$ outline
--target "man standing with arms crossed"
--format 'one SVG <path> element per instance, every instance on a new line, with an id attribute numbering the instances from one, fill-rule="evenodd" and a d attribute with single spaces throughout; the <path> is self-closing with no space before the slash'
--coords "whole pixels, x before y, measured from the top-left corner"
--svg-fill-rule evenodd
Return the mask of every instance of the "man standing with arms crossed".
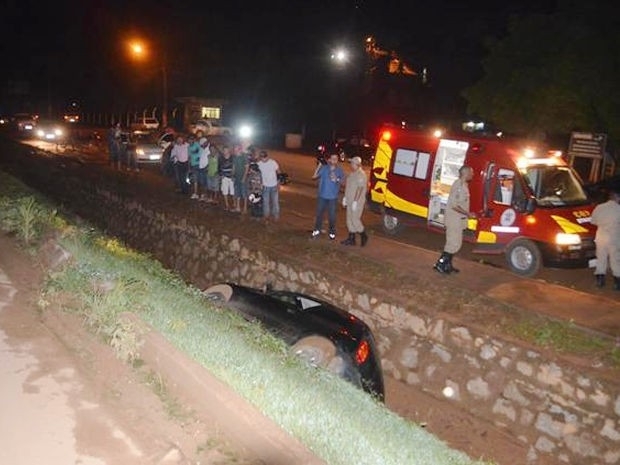
<path id="1" fill-rule="evenodd" d="M 470 196 L 468 184 L 473 179 L 473 170 L 470 166 L 463 165 L 459 170 L 459 178 L 452 184 L 449 195 L 445 212 L 445 217 L 446 241 L 443 252 L 433 267 L 437 272 L 448 274 L 452 272 L 458 272 L 459 270 L 453 267 L 452 262 L 453 255 L 459 251 L 462 245 L 463 235 L 463 230 L 467 228 L 467 220 L 476 218 L 476 214 L 470 211 Z"/>

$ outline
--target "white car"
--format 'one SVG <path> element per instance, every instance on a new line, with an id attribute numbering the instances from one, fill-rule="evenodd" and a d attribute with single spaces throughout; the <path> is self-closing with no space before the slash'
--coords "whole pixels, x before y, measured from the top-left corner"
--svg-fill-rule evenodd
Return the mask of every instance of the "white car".
<path id="1" fill-rule="evenodd" d="M 139 131 L 144 130 L 150 131 L 159 129 L 160 124 L 158 119 L 153 117 L 143 117 L 138 119 L 138 120 L 131 124 L 131 129 Z"/>
<path id="2" fill-rule="evenodd" d="M 196 133 L 198 131 L 202 131 L 203 135 L 208 136 L 220 135 L 221 136 L 231 136 L 233 132 L 232 128 L 222 125 L 220 121 L 209 119 L 198 119 L 190 128 L 192 133 Z"/>
<path id="3" fill-rule="evenodd" d="M 137 163 L 160 163 L 165 150 L 172 142 L 175 136 L 171 133 L 165 133 L 158 137 L 150 133 L 132 132 L 134 133 L 121 133 L 121 140 L 125 148 L 134 158 Z"/>

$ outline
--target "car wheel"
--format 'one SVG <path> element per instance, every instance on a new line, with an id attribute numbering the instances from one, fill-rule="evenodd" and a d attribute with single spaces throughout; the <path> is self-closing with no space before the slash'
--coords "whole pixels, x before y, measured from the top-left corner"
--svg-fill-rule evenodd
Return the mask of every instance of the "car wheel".
<path id="1" fill-rule="evenodd" d="M 384 231 L 388 234 L 393 235 L 397 234 L 402 227 L 402 224 L 398 218 L 387 213 L 384 213 L 382 222 Z"/>
<path id="2" fill-rule="evenodd" d="M 341 371 L 344 364 L 341 358 L 336 356 L 336 347 L 329 339 L 319 336 L 313 335 L 302 338 L 291 347 L 291 353 L 313 366 L 326 368 L 333 372 L 338 373 Z"/>
<path id="3" fill-rule="evenodd" d="M 232 297 L 233 293 L 233 289 L 230 285 L 224 284 L 218 284 L 213 286 L 212 286 L 203 291 L 203 295 L 210 301 L 216 303 L 226 303 L 230 301 Z"/>
<path id="4" fill-rule="evenodd" d="M 508 245 L 506 252 L 506 258 L 510 269 L 515 273 L 522 276 L 535 276 L 539 271 L 542 264 L 542 259 L 540 249 L 533 241 L 526 239 L 516 239 Z"/>

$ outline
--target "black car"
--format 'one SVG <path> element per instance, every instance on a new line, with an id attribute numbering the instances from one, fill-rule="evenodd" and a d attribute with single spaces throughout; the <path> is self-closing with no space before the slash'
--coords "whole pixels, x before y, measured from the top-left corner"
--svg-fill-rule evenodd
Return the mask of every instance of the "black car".
<path id="1" fill-rule="evenodd" d="M 325 368 L 383 401 L 384 397 L 384 384 L 380 361 L 373 336 L 369 327 L 357 317 L 320 299 L 296 292 L 269 290 L 264 291 L 231 283 L 222 283 L 210 287 L 203 292 L 210 301 L 219 303 L 238 312 L 247 320 L 260 322 L 267 329 L 291 346 L 291 351 L 313 365 Z"/>

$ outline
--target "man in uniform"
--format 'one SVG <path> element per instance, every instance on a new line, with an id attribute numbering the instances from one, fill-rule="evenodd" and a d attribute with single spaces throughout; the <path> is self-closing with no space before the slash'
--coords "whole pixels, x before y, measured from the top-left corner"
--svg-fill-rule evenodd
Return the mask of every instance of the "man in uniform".
<path id="1" fill-rule="evenodd" d="M 343 206 L 347 209 L 346 214 L 346 223 L 349 233 L 347 238 L 340 243 L 344 245 L 356 245 L 356 234 L 360 233 L 360 242 L 362 247 L 366 245 L 368 238 L 363 224 L 361 218 L 364 208 L 367 188 L 367 178 L 361 166 L 363 162 L 358 155 L 350 159 L 351 172 L 348 175 L 345 181 L 345 191 L 343 199 Z"/>
<path id="2" fill-rule="evenodd" d="M 614 279 L 614 289 L 620 291 L 620 192 L 612 191 L 609 196 L 609 200 L 596 206 L 592 213 L 591 220 L 592 224 L 597 225 L 597 230 L 595 238 L 597 263 L 595 273 L 597 287 L 603 287 L 605 284 L 605 278 L 607 273 L 608 265 L 611 269 Z"/>
<path id="3" fill-rule="evenodd" d="M 434 269 L 439 272 L 448 274 L 452 272 L 458 272 L 459 270 L 453 267 L 452 262 L 453 255 L 459 251 L 462 245 L 463 235 L 463 230 L 467 228 L 467 219 L 476 217 L 475 213 L 470 212 L 470 196 L 468 184 L 473 179 L 473 170 L 470 166 L 463 165 L 459 170 L 459 178 L 452 184 L 446 206 L 445 217 L 446 241 L 443 252 L 434 266 Z"/>

